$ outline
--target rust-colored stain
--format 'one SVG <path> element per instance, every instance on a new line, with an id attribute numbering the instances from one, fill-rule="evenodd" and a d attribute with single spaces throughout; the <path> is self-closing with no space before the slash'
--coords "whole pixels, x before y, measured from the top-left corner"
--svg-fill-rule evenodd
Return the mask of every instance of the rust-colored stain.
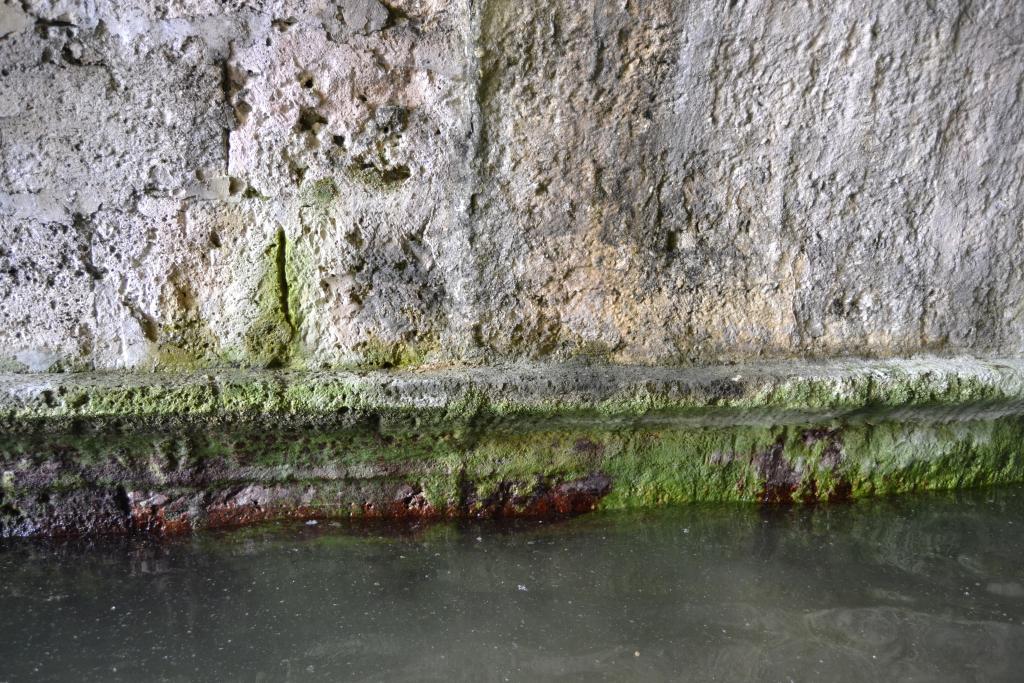
<path id="1" fill-rule="evenodd" d="M 841 439 L 841 428 L 814 428 L 805 430 L 799 435 L 805 445 L 812 445 L 819 442 L 825 442 L 817 467 L 811 472 L 799 471 L 785 456 L 782 437 L 770 447 L 754 455 L 752 460 L 761 484 L 761 489 L 758 498 L 759 502 L 770 505 L 789 504 L 799 501 L 805 504 L 816 504 L 824 498 L 831 502 L 844 502 L 852 499 L 852 484 L 840 476 L 840 467 L 845 457 Z M 826 492 L 821 491 L 817 474 L 831 474 L 832 488 Z M 744 488 L 741 482 L 738 489 Z"/>
<path id="2" fill-rule="evenodd" d="M 613 483 L 608 476 L 597 472 L 586 477 L 565 482 L 552 486 L 537 484 L 527 494 L 517 493 L 517 487 L 512 483 L 501 484 L 495 493 L 483 499 L 470 498 L 468 506 L 469 516 L 484 518 L 505 517 L 546 517 L 580 514 L 594 510 L 599 502 L 611 489 Z"/>
<path id="3" fill-rule="evenodd" d="M 173 535 L 188 532 L 196 528 L 228 528 L 282 520 L 309 520 L 342 517 L 389 520 L 420 520 L 467 517 L 486 518 L 549 518 L 582 514 L 595 509 L 599 501 L 611 490 L 612 482 L 607 475 L 596 473 L 583 478 L 551 483 L 539 481 L 528 487 L 519 482 L 501 483 L 493 495 L 480 499 L 468 492 L 458 504 L 440 509 L 431 505 L 418 483 L 400 484 L 390 496 L 377 495 L 358 500 L 338 498 L 335 504 L 315 503 L 317 486 L 309 485 L 302 489 L 274 486 L 246 485 L 212 493 L 185 493 L 175 497 L 158 492 L 140 491 L 125 492 L 122 497 L 128 521 L 121 527 L 126 531 L 159 535 Z"/>
<path id="4" fill-rule="evenodd" d="M 759 498 L 760 502 L 767 504 L 787 504 L 793 502 L 793 495 L 797 490 L 801 482 L 801 476 L 784 456 L 783 444 L 779 442 L 754 456 L 754 464 L 761 482 L 762 489 Z"/>

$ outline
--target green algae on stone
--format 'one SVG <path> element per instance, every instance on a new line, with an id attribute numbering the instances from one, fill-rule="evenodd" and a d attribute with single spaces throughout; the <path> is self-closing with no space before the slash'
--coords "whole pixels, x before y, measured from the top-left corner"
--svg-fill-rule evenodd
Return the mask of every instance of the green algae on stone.
<path id="1" fill-rule="evenodd" d="M 587 505 L 615 509 L 704 501 L 813 502 L 924 490 L 1024 481 L 1024 420 L 1020 416 L 953 422 L 848 422 L 832 419 L 802 424 L 669 427 L 569 422 L 554 424 L 509 420 L 498 423 L 419 421 L 401 413 L 386 421 L 367 413 L 338 428 L 322 429 L 252 427 L 143 433 L 14 434 L 0 446 L 0 471 L 4 472 L 4 496 L 25 515 L 46 515 L 40 496 L 57 495 L 79 507 L 92 497 L 106 502 L 122 495 L 134 501 L 175 500 L 172 519 L 202 526 L 205 519 L 262 519 L 291 514 L 326 516 L 432 514 L 530 514 L 553 495 L 580 490 L 595 480 L 601 488 Z M 248 510 L 247 489 L 271 507 Z M 137 513 L 147 518 L 164 503 L 148 503 Z"/>
<path id="2" fill-rule="evenodd" d="M 412 368 L 422 365 L 430 353 L 438 348 L 435 340 L 401 341 L 386 341 L 377 337 L 371 337 L 358 345 L 356 349 L 361 355 L 361 360 L 358 364 L 359 369 L 393 369 Z"/>
<path id="3" fill-rule="evenodd" d="M 173 370 L 178 371 L 200 369 L 219 356 L 219 343 L 206 321 L 196 317 L 186 318 L 160 327 L 154 344 L 155 350 L 153 357 L 155 369 L 162 371 Z"/>
<path id="4" fill-rule="evenodd" d="M 360 161 L 348 165 L 345 169 L 345 175 L 352 182 L 369 190 L 381 192 L 389 192 L 397 190 L 411 177 L 411 170 L 405 164 L 393 165 L 388 164 L 386 160 L 381 157 L 371 163 Z"/>
<path id="5" fill-rule="evenodd" d="M 631 425 L 637 423 L 753 423 L 806 422 L 825 417 L 867 421 L 897 411 L 934 411 L 983 416 L 1024 412 L 1024 368 L 1020 362 L 934 361 L 774 365 L 699 369 L 629 368 L 610 366 L 514 366 L 490 369 L 360 371 L 267 371 L 251 369 L 225 369 L 186 373 L 101 373 L 0 375 L 0 427 L 8 431 L 46 424 L 57 430 L 73 419 L 80 423 L 115 417 L 128 422 L 161 416 L 176 422 L 193 418 L 217 421 L 288 418 L 293 423 L 318 423 L 357 413 L 414 422 L 448 421 L 465 424 L 580 422 Z M 383 358 L 394 361 L 390 346 Z M 275 291 L 272 301 L 279 303 L 280 291 Z M 283 314 L 274 319 L 284 324 Z"/>
<path id="6" fill-rule="evenodd" d="M 325 208 L 329 206 L 338 197 L 339 191 L 334 179 L 330 177 L 323 177 L 307 185 L 303 191 L 303 195 L 304 205 Z"/>
<path id="7" fill-rule="evenodd" d="M 279 228 L 275 241 L 265 252 L 267 262 L 264 274 L 255 293 L 257 313 L 253 322 L 244 335 L 246 358 L 249 363 L 258 367 L 273 368 L 281 367 L 287 364 L 292 352 L 292 344 L 296 331 L 290 312 L 291 305 L 287 272 L 288 246 L 284 230 Z"/>

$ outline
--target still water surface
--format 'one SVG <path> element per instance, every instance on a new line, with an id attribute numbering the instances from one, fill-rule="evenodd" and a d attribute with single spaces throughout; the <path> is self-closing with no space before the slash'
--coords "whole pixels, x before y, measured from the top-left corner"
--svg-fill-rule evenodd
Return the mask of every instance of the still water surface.
<path id="1" fill-rule="evenodd" d="M 1024 489 L 1013 488 L 804 508 L 765 510 L 743 505 L 703 506 L 629 514 L 596 514 L 560 522 L 434 524 L 415 528 L 279 525 L 228 533 L 207 533 L 163 543 L 129 540 L 82 543 L 11 543 L 0 547 L 0 681 L 37 680 L 723 680 L 1021 680 L 1024 676 Z"/>

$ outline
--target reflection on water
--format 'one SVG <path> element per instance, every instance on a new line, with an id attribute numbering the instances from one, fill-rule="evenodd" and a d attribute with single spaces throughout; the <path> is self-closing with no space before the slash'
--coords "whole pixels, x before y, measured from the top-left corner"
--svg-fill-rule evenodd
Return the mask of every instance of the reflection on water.
<path id="1" fill-rule="evenodd" d="M 0 549 L 0 680 L 45 679 L 429 680 L 644 679 L 752 680 L 1019 679 L 1024 644 L 1024 489 L 1014 488 L 805 508 L 763 509 L 742 505 L 698 506 L 631 514 L 592 515 L 554 524 L 442 524 L 395 531 L 375 527 L 275 526 L 224 534 L 206 534 L 170 542 L 12 543 Z"/>

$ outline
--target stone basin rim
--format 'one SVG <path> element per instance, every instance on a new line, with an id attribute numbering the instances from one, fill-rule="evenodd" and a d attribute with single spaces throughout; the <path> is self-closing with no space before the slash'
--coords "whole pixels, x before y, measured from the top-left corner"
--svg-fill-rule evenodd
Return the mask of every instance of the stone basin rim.
<path id="1" fill-rule="evenodd" d="M 924 357 L 880 360 L 851 359 L 686 367 L 522 363 L 488 367 L 358 371 L 316 370 L 211 369 L 177 373 L 103 372 L 0 374 L 0 433 L 55 431 L 116 423 L 117 429 L 268 421 L 285 426 L 325 425 L 362 415 L 382 415 L 438 422 L 488 424 L 497 429 L 530 420 L 606 421 L 609 425 L 660 424 L 760 424 L 847 419 L 989 419 L 1024 413 L 1024 358 Z"/>

